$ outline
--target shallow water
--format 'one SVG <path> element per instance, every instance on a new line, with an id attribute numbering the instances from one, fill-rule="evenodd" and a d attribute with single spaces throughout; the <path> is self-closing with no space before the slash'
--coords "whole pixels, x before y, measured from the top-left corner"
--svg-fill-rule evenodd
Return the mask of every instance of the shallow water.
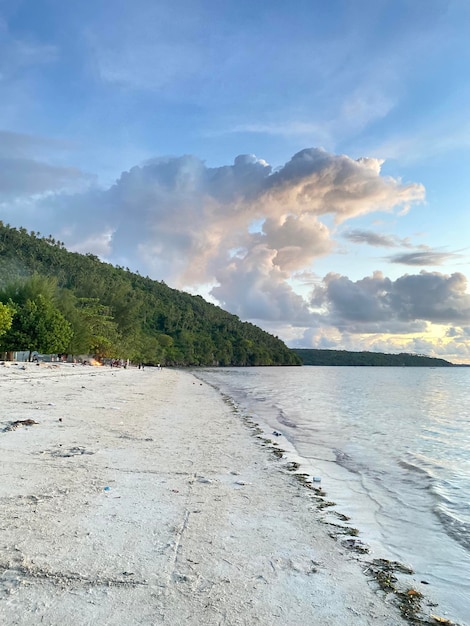
<path id="1" fill-rule="evenodd" d="M 321 484 L 329 499 L 334 500 L 338 511 L 351 517 L 350 524 L 360 529 L 360 538 L 371 546 L 374 555 L 407 563 L 413 567 L 418 579 L 427 581 L 426 594 L 440 604 L 436 612 L 462 624 L 470 623 L 470 507 L 468 497 L 470 489 L 470 368 L 425 368 L 295 367 L 289 368 L 234 368 L 197 370 L 198 375 L 234 399 L 243 411 L 251 415 L 269 431 L 276 430 L 283 434 L 276 439 L 281 447 L 291 447 L 302 463 L 302 470 L 321 479 Z"/>

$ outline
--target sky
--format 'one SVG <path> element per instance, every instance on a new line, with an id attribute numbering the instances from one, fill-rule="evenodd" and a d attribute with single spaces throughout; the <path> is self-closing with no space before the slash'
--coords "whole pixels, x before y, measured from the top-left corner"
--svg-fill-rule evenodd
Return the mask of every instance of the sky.
<path id="1" fill-rule="evenodd" d="M 258 2 L 251 0 L 0 0 L 0 221 L 63 241 L 67 249 L 87 253 L 204 298 L 282 338 L 288 346 L 426 354 L 470 364 L 470 73 L 470 2 L 463 0 L 311 0 Z"/>

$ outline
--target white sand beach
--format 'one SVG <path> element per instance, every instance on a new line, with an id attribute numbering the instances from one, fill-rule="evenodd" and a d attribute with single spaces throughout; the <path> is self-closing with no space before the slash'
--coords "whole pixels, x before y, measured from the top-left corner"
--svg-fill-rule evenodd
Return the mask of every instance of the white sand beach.
<path id="1" fill-rule="evenodd" d="M 5 625 L 46 626 L 223 625 L 297 626 L 301 624 L 396 626 L 404 622 L 391 594 L 385 595 L 365 572 L 364 558 L 346 548 L 322 521 L 311 491 L 301 484 L 285 465 L 221 396 L 187 371 L 59 365 L 6 364 L 0 370 L 0 622 Z M 34 424 L 12 424 L 31 419 Z"/>

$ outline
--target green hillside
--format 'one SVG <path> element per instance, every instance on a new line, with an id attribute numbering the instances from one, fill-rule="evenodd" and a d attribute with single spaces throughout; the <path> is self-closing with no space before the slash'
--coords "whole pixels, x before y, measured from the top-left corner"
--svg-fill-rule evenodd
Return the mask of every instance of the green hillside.
<path id="1" fill-rule="evenodd" d="M 196 296 L 172 289 L 163 283 L 102 262 L 95 256 L 68 252 L 61 242 L 19 229 L 12 228 L 0 222 L 0 304 L 0 351 L 33 349 L 46 353 L 45 346 L 63 348 L 49 351 L 76 354 L 91 352 L 100 357 L 124 358 L 151 363 L 186 366 L 204 366 L 301 365 L 301 359 L 279 339 Z M 2 318 L 8 327 L 9 315 L 15 311 L 12 324 L 6 332 L 2 329 Z M 6 306 L 10 300 L 9 314 Z"/>
<path id="2" fill-rule="evenodd" d="M 294 352 L 301 358 L 304 365 L 328 366 L 395 366 L 418 367 L 451 367 L 453 364 L 443 359 L 406 353 L 396 354 L 391 354 L 368 352 L 354 352 L 334 350 L 312 349 L 295 349 Z"/>

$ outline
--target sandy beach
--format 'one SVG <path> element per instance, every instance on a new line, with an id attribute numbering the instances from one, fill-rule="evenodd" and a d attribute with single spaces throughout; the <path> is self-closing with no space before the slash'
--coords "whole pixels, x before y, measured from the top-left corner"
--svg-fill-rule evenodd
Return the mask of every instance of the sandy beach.
<path id="1" fill-rule="evenodd" d="M 394 626 L 405 623 L 392 594 L 384 594 L 366 570 L 367 557 L 345 547 L 344 536 L 334 537 L 330 525 L 323 523 L 312 492 L 304 486 L 243 417 L 212 388 L 185 371 L 44 364 L 6 364 L 0 367 L 0 623 L 7 625 L 173 625 L 262 625 L 297 626 L 301 624 Z"/>

